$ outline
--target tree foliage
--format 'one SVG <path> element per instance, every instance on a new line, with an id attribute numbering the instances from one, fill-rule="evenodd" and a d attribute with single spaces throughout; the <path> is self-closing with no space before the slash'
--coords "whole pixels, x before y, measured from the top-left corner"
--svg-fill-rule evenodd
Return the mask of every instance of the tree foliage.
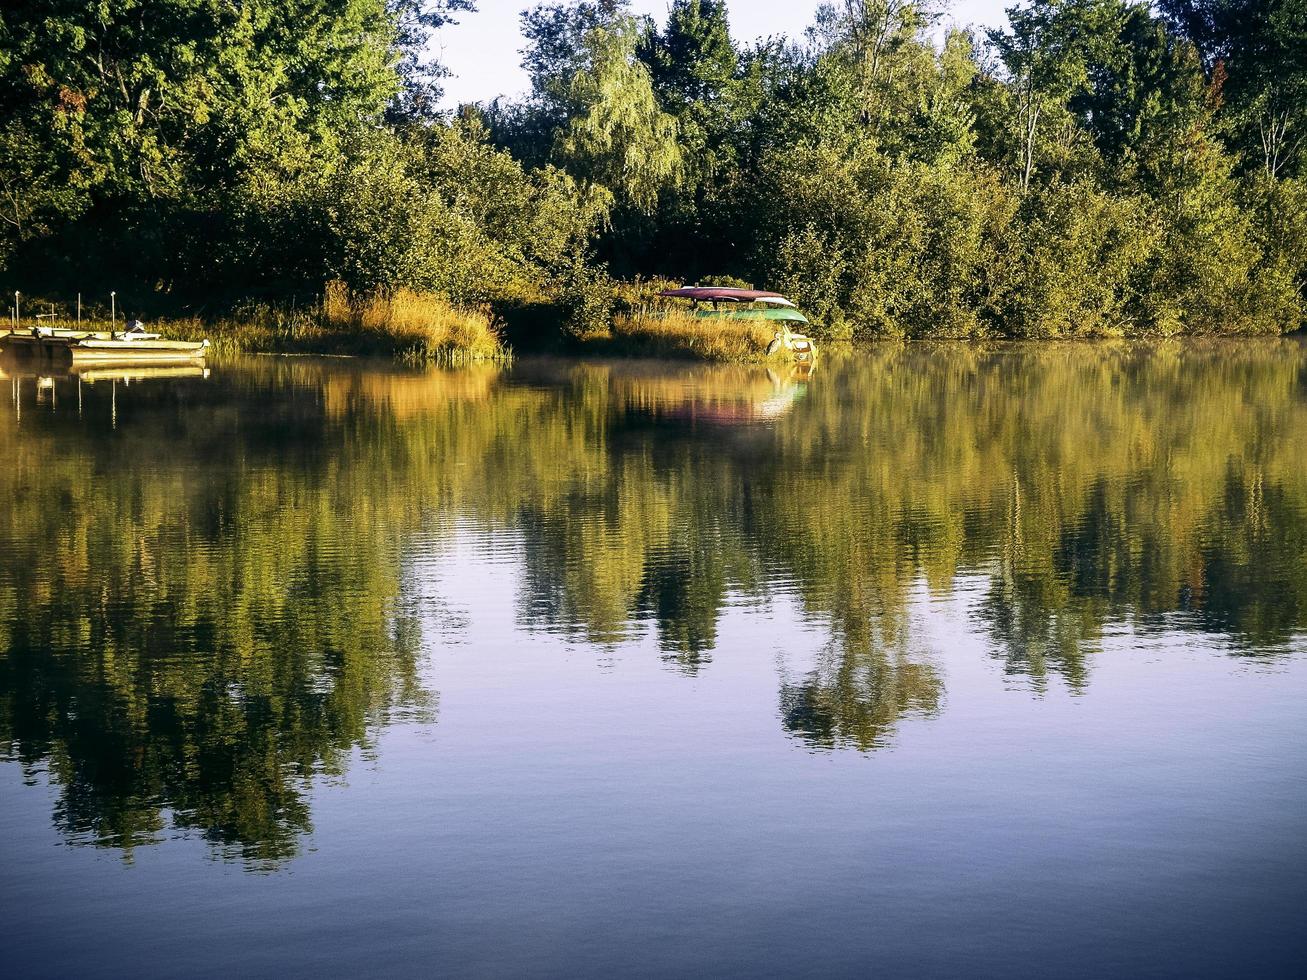
<path id="1" fill-rule="evenodd" d="M 635 22 L 627 17 L 588 31 L 582 42 L 587 67 L 576 70 L 558 89 L 558 98 L 565 108 L 568 122 L 557 134 L 554 157 L 592 186 L 608 188 L 619 202 L 647 214 L 655 206 L 661 189 L 677 181 L 682 163 L 677 124 L 658 104 L 647 67 L 635 57 L 637 38 Z"/>
<path id="2" fill-rule="evenodd" d="M 212 302 L 215 295 L 316 291 L 329 276 L 358 289 L 417 287 L 467 299 L 541 303 L 561 311 L 614 309 L 614 280 L 658 276 L 690 281 L 722 276 L 792 291 L 828 336 L 1029 336 L 1291 330 L 1303 325 L 1307 279 L 1302 246 L 1307 120 L 1307 4 L 1302 0 L 1165 0 L 1157 11 L 1138 0 L 1031 0 L 1009 10 L 1009 26 L 979 34 L 936 31 L 940 10 L 926 0 L 840 0 L 823 4 L 805 38 L 736 43 L 724 0 L 673 0 L 664 22 L 634 16 L 626 0 L 552 0 L 522 13 L 529 94 L 449 114 L 436 111 L 441 68 L 427 57 L 431 33 L 473 12 L 470 0 L 134 0 L 49 4 L 17 0 L 0 15 L 0 257 L 9 278 L 52 293 L 132 286 L 171 306 Z"/>

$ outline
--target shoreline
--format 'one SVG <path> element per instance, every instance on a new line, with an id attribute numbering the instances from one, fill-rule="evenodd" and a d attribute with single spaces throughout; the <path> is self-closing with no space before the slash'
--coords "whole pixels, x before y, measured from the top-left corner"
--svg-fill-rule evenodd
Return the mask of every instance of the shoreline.
<path id="1" fill-rule="evenodd" d="M 497 339 L 494 347 L 447 345 L 422 350 L 387 332 L 334 330 L 318 326 L 276 329 L 250 321 L 163 318 L 149 322 L 149 329 L 176 340 L 210 340 L 212 359 L 246 356 L 384 361 L 407 367 L 458 367 L 482 364 L 508 364 L 519 358 L 558 357 L 600 362 L 655 360 L 692 364 L 773 367 L 796 363 L 793 356 L 785 352 L 769 355 L 762 349 L 747 350 L 736 336 L 731 344 L 702 345 L 702 334 L 629 332 L 552 337 L 546 342 L 515 347 Z M 1306 329 L 1277 333 L 1202 333 L 1101 335 L 1039 338 L 1007 337 L 888 337 L 818 340 L 821 355 L 845 356 L 860 349 L 935 345 L 967 348 L 977 352 L 999 349 L 1048 349 L 1089 344 L 1112 348 L 1159 344 L 1199 345 L 1212 342 L 1291 341 L 1307 337 Z M 26 332 L 34 327 L 109 332 L 109 322 L 44 320 L 37 323 L 23 322 L 17 332 Z M 1 349 L 10 329 L 0 330 Z"/>

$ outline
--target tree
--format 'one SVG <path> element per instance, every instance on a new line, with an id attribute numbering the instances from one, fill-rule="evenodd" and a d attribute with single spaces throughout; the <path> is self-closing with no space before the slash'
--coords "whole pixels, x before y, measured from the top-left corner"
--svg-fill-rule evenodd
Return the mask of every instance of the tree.
<path id="1" fill-rule="evenodd" d="M 1017 142 L 1018 179 L 1023 192 L 1028 191 L 1040 152 L 1040 137 L 1049 124 L 1049 116 L 1064 116 L 1068 101 L 1086 89 L 1088 83 L 1087 66 L 1091 46 L 1104 32 L 1107 20 L 1113 15 L 1111 0 L 1034 0 L 1029 6 L 1007 8 L 1010 30 L 992 29 L 986 33 L 992 46 L 1006 68 L 1012 103 L 1010 125 Z"/>
<path id="2" fill-rule="evenodd" d="M 96 221 L 75 249 L 78 266 L 127 269 L 137 277 L 168 281 L 186 277 L 184 260 L 194 245 L 202 258 L 215 228 L 241 186 L 262 172 L 290 173 L 338 143 L 342 134 L 378 122 L 399 91 L 399 27 L 385 0 L 354 0 L 326 5 L 316 0 L 253 0 L 239 5 L 189 0 L 122 0 L 111 5 L 85 0 L 56 6 L 25 0 L 6 6 L 3 24 L 6 42 L 0 68 L 0 168 L 8 196 L 35 215 L 57 207 L 65 231 L 83 214 Z M 54 224 L 9 222 L 10 242 Z M 47 187 L 69 188 L 73 193 L 50 199 Z M 24 258 L 41 259 L 40 250 L 25 250 Z M 100 264 L 87 250 L 97 250 L 108 259 Z"/>
<path id="3" fill-rule="evenodd" d="M 668 112 L 680 116 L 691 106 L 708 107 L 728 97 L 739 66 L 739 57 L 731 39 L 726 4 L 721 0 L 674 0 L 664 32 L 651 32 L 641 47 L 641 55 L 649 68 L 655 88 Z"/>
<path id="4" fill-rule="evenodd" d="M 392 108 L 393 115 L 403 118 L 432 118 L 443 92 L 440 81 L 448 75 L 448 70 L 431 56 L 431 35 L 446 25 L 457 23 L 457 14 L 476 11 L 475 0 L 389 0 L 390 9 L 398 29 L 398 46 L 402 53 L 399 68 L 403 84 L 400 97 Z"/>
<path id="5" fill-rule="evenodd" d="M 653 208 L 662 189 L 678 181 L 683 162 L 676 121 L 661 109 L 654 94 L 648 70 L 636 57 L 637 25 L 633 19 L 623 17 L 606 26 L 593 28 L 584 37 L 586 66 L 577 70 L 558 91 L 558 98 L 567 108 L 568 121 L 555 140 L 555 157 L 571 172 L 590 185 L 611 190 L 617 202 L 648 214 Z"/>
<path id="6" fill-rule="evenodd" d="M 1123 188 L 1140 181 L 1154 194 L 1172 195 L 1198 145 L 1210 140 L 1215 104 L 1202 70 L 1199 54 L 1193 44 L 1175 35 L 1144 6 L 1122 2 L 1118 15 L 1109 21 L 1115 32 L 1104 37 L 1086 63 L 1087 83 L 1070 101 L 1070 106 L 1104 158 L 1104 180 Z"/>
<path id="7" fill-rule="evenodd" d="M 599 207 L 569 176 L 551 167 L 528 173 L 511 155 L 492 146 L 478 120 L 471 118 L 452 123 L 410 127 L 397 133 L 384 130 L 360 133 L 344 145 L 339 158 L 308 169 L 293 181 L 263 184 L 246 205 L 248 225 L 237 238 L 255 243 L 242 279 L 256 282 L 258 275 L 316 290 L 326 279 L 339 279 L 355 291 L 401 288 L 435 291 L 460 302 L 519 301 L 539 296 L 543 283 L 585 248 L 599 217 Z"/>
<path id="8" fill-rule="evenodd" d="M 1271 178 L 1302 172 L 1304 143 L 1307 139 L 1307 0 L 1163 0 L 1160 6 L 1174 25 L 1198 47 L 1212 80 L 1219 80 L 1239 149 Z"/>
<path id="9" fill-rule="evenodd" d="M 521 28 L 525 41 L 522 65 L 531 80 L 532 94 L 536 102 L 561 112 L 565 106 L 559 104 L 563 90 L 576 72 L 592 67 L 586 39 L 592 30 L 603 27 L 611 28 L 617 21 L 630 15 L 627 0 L 565 0 L 565 2 L 539 4 L 521 13 Z"/>
<path id="10" fill-rule="evenodd" d="M 922 30 L 936 19 L 935 11 L 921 0 L 843 0 L 825 5 L 817 12 L 818 34 L 824 36 L 827 44 L 844 52 L 853 66 L 856 76 L 856 91 L 863 123 L 878 128 L 895 101 L 891 96 L 896 82 L 901 82 L 905 67 L 925 50 L 921 42 Z"/>

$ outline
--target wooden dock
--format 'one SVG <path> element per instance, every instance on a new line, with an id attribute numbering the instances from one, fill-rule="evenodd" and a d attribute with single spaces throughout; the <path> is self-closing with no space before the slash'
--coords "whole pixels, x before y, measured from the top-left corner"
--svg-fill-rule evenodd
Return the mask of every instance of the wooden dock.
<path id="1" fill-rule="evenodd" d="M 111 366 L 152 365 L 183 365 L 203 361 L 210 347 L 207 340 L 197 342 L 168 340 L 152 334 L 113 333 L 34 328 L 29 331 L 12 331 L 0 334 L 0 348 L 12 356 L 34 359 L 55 364 Z"/>

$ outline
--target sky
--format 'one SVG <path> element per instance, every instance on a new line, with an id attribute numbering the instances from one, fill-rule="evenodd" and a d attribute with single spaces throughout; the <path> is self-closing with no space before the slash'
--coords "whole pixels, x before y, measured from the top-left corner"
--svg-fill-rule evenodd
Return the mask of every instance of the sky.
<path id="1" fill-rule="evenodd" d="M 478 12 L 461 16 L 461 23 L 444 28 L 435 40 L 436 54 L 455 76 L 445 81 L 445 105 L 452 108 L 464 102 L 486 101 L 500 95 L 518 96 L 529 87 L 519 63 L 523 41 L 519 28 L 519 13 L 534 0 L 478 0 Z M 811 23 L 820 0 L 729 0 L 732 31 L 737 43 L 747 43 L 757 38 L 781 33 L 798 39 Z M 945 20 L 957 24 L 990 26 L 1004 22 L 1003 9 L 1017 0 L 956 0 Z M 634 0 L 631 7 L 665 22 L 670 0 Z"/>

